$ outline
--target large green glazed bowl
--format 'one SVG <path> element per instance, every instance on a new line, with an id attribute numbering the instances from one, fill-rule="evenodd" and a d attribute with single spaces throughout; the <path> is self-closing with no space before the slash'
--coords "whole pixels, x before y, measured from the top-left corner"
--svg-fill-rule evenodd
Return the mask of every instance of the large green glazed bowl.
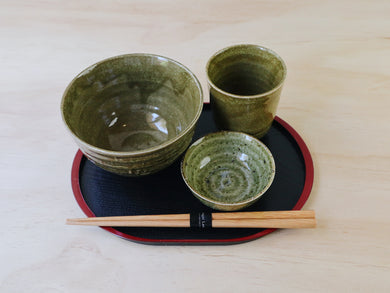
<path id="1" fill-rule="evenodd" d="M 169 58 L 151 54 L 128 54 L 107 59 L 90 66 L 73 79 L 63 94 L 61 108 L 63 120 L 85 156 L 98 166 L 108 171 L 122 175 L 131 176 L 147 175 L 166 168 L 178 158 L 186 149 L 192 140 L 195 126 L 200 116 L 203 105 L 203 98 L 201 86 L 198 80 L 190 70 L 181 64 Z"/>
<path id="2" fill-rule="evenodd" d="M 268 148 L 261 142 L 255 138 L 247 134 L 239 132 L 223 131 L 209 134 L 201 138 L 192 144 L 187 151 L 183 159 L 181 166 L 181 171 L 183 179 L 194 195 L 204 204 L 214 209 L 228 211 L 230 211 L 242 209 L 256 202 L 267 190 L 271 185 L 273 181 L 275 173 L 275 163 L 272 155 Z"/>

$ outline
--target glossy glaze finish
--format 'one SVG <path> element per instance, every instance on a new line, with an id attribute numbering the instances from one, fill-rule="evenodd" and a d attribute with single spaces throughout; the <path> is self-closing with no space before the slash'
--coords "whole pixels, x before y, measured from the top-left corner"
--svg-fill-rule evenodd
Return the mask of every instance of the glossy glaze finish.
<path id="1" fill-rule="evenodd" d="M 252 135 L 258 138 L 264 136 L 269 129 L 275 116 L 286 74 L 286 67 L 284 62 L 276 53 L 269 49 L 255 45 L 238 45 L 226 48 L 218 52 L 210 58 L 206 68 L 210 93 L 210 102 L 212 106 L 216 123 L 221 130 L 228 130 L 241 131 Z"/>
<path id="2" fill-rule="evenodd" d="M 109 171 L 123 175 L 134 176 L 151 174 L 168 166 L 183 153 L 190 143 L 193 135 L 195 126 L 202 110 L 203 100 L 201 87 L 197 79 L 187 68 L 175 61 L 165 57 L 148 54 L 129 54 L 106 59 L 84 70 L 72 81 L 64 93 L 61 108 L 64 121 L 84 154 L 97 165 Z"/>
<path id="3" fill-rule="evenodd" d="M 233 132 L 224 131 L 210 134 L 198 140 L 190 146 L 183 159 L 181 167 L 182 176 L 187 185 L 198 199 L 206 205 L 215 209 L 230 211 L 241 209 L 252 204 L 262 196 L 272 183 L 275 173 L 275 163 L 272 154 L 264 144 L 252 136 L 238 132 Z"/>

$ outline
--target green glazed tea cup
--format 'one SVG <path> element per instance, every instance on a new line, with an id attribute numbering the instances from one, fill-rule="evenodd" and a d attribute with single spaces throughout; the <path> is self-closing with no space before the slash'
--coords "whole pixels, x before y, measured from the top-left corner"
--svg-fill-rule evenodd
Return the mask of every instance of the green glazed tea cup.
<path id="1" fill-rule="evenodd" d="M 192 139 L 195 126 L 200 116 L 203 105 L 203 98 L 201 86 L 198 80 L 191 71 L 181 64 L 169 58 L 151 54 L 128 54 L 107 59 L 90 66 L 73 79 L 63 94 L 61 108 L 63 120 L 79 147 L 86 157 L 98 166 L 108 171 L 122 175 L 131 176 L 147 175 L 163 169 L 170 165 L 186 150 Z"/>
<path id="2" fill-rule="evenodd" d="M 252 135 L 259 138 L 265 135 L 270 128 L 275 116 L 287 70 L 284 61 L 275 52 L 262 46 L 246 44 L 241 44 L 225 48 L 213 55 L 208 62 L 206 68 L 210 93 L 210 102 L 212 109 L 215 122 L 219 129 L 226 130 L 241 131 Z"/>
<path id="3" fill-rule="evenodd" d="M 272 184 L 275 174 L 275 163 L 272 155 L 268 148 L 261 142 L 255 138 L 242 132 L 222 131 L 209 134 L 201 138 L 192 144 L 187 151 L 182 161 L 181 168 L 182 177 L 187 185 L 194 195 L 204 204 L 216 210 L 232 211 L 242 209 L 256 202 L 267 190 Z"/>

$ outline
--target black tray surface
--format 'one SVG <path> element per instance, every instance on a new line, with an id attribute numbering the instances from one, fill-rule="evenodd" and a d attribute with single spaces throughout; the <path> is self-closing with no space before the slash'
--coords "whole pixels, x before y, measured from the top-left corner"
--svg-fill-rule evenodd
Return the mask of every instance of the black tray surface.
<path id="1" fill-rule="evenodd" d="M 205 206 L 194 197 L 183 181 L 180 172 L 181 157 L 168 168 L 155 174 L 137 178 L 125 177 L 110 173 L 96 166 L 78 151 L 73 164 L 72 175 L 72 186 L 77 202 L 87 216 L 109 216 L 159 214 L 172 214 L 202 212 L 217 212 Z M 313 165 L 309 151 L 303 141 L 293 128 L 281 119 L 277 117 L 266 136 L 261 139 L 268 147 L 274 156 L 276 167 L 276 173 L 274 181 L 268 191 L 253 205 L 243 211 L 267 211 L 300 209 L 309 197 L 313 180 Z M 143 243 L 154 244 L 221 244 L 238 243 L 255 239 L 270 233 L 276 229 L 218 228 L 203 229 L 189 228 L 151 228 L 103 227 L 107 231 L 127 239 Z M 212 118 L 210 106 L 206 104 L 197 126 L 193 140 L 217 130 Z"/>

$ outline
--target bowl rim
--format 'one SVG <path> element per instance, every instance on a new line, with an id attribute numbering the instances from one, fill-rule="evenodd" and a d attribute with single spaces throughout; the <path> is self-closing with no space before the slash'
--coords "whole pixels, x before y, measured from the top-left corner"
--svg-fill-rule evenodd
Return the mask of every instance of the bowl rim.
<path id="1" fill-rule="evenodd" d="M 208 60 L 206 66 L 206 74 L 208 85 L 213 89 L 221 94 L 234 98 L 247 99 L 247 100 L 261 98 L 268 96 L 278 90 L 282 87 L 287 76 L 287 67 L 285 62 L 278 53 L 266 47 L 260 45 L 252 44 L 236 44 L 221 49 L 213 54 Z M 245 48 L 243 47 L 257 48 L 258 50 L 265 51 L 273 55 L 277 59 L 281 62 L 283 69 L 283 74 L 282 78 L 278 84 L 267 92 L 251 95 L 244 95 L 234 94 L 226 91 L 215 85 L 215 83 L 210 79 L 209 74 L 209 69 L 210 65 L 215 58 L 223 53 L 236 48 L 241 48 L 239 47 Z"/>
<path id="2" fill-rule="evenodd" d="M 188 133 L 196 124 L 199 119 L 202 112 L 204 100 L 202 87 L 198 79 L 190 69 L 181 63 L 171 58 L 156 54 L 148 53 L 131 53 L 129 54 L 123 54 L 107 58 L 97 62 L 87 67 L 74 77 L 67 86 L 62 96 L 61 105 L 60 107 L 62 119 L 67 129 L 78 144 L 81 144 L 94 152 L 102 155 L 106 155 L 122 157 L 125 156 L 140 156 L 160 150 L 172 144 L 180 139 Z M 96 66 L 113 60 L 126 58 L 128 57 L 150 57 L 159 59 L 163 59 L 180 67 L 191 76 L 198 90 L 200 102 L 198 106 L 194 117 L 192 118 L 190 123 L 176 136 L 154 147 L 136 151 L 114 151 L 98 147 L 88 143 L 79 137 L 73 132 L 65 118 L 64 111 L 64 106 L 67 95 L 71 87 L 77 79 L 93 70 Z"/>
<path id="3" fill-rule="evenodd" d="M 246 133 L 237 131 L 229 131 L 223 130 L 211 133 L 210 133 L 200 138 L 190 145 L 185 154 L 181 162 L 180 168 L 182 177 L 185 183 L 190 190 L 198 197 L 207 202 L 212 203 L 216 205 L 230 207 L 242 206 L 250 203 L 260 198 L 269 188 L 273 183 L 276 171 L 276 166 L 274 158 L 270 150 L 265 144 L 255 137 Z M 225 136 L 229 136 L 230 134 L 239 135 L 248 138 L 252 141 L 255 141 L 259 147 L 265 150 L 271 160 L 271 175 L 270 179 L 265 187 L 258 193 L 248 199 L 244 201 L 229 203 L 213 200 L 201 194 L 192 186 L 188 180 L 184 170 L 184 164 L 190 153 L 191 149 L 195 148 L 200 145 L 206 138 L 206 140 L 212 137 Z"/>

